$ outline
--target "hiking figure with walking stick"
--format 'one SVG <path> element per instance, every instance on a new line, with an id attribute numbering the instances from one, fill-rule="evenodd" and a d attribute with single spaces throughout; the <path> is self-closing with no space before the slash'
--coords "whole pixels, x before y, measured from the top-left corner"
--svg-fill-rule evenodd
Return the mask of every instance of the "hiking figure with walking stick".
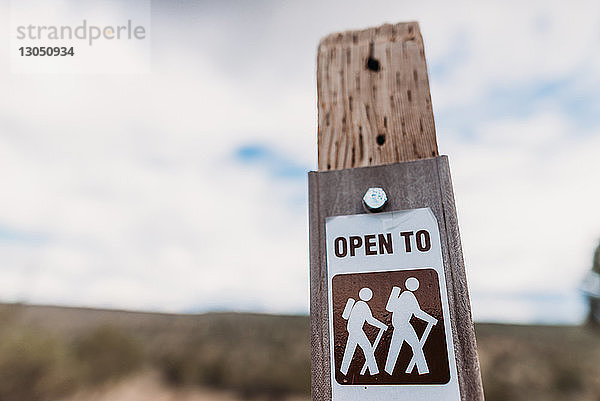
<path id="1" fill-rule="evenodd" d="M 371 289 L 364 287 L 359 292 L 360 301 L 355 301 L 351 298 L 348 299 L 344 310 L 342 314 L 343 318 L 348 320 L 347 326 L 348 336 L 340 371 L 346 376 L 355 353 L 357 345 L 361 348 L 364 354 L 366 362 L 361 372 L 364 375 L 368 369 L 370 375 L 377 375 L 379 371 L 375 357 L 375 350 L 380 341 L 384 331 L 387 330 L 387 325 L 374 318 L 367 302 L 372 299 L 373 293 Z M 380 329 L 378 337 L 372 345 L 363 329 L 365 322 Z"/>
<path id="2" fill-rule="evenodd" d="M 406 291 L 402 291 L 399 287 L 393 287 L 385 309 L 392 313 L 392 317 L 393 333 L 385 367 L 385 371 L 392 376 L 403 342 L 407 342 L 412 349 L 413 355 L 405 373 L 411 374 L 416 365 L 419 375 L 428 374 L 429 370 L 423 349 L 431 330 L 438 323 L 437 319 L 422 310 L 414 294 L 419 287 L 419 281 L 414 277 L 409 277 L 405 283 Z M 421 338 L 418 337 L 410 321 L 413 315 L 418 318 L 427 322 L 427 326 Z"/>

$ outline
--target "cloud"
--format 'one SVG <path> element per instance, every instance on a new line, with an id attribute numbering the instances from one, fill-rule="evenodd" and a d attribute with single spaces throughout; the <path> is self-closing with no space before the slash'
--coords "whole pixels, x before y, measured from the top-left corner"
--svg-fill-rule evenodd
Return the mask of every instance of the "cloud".
<path id="1" fill-rule="evenodd" d="M 600 213 L 593 205 L 600 196 L 600 188 L 592 184 L 600 179 L 593 156 L 600 143 L 600 136 L 581 133 L 574 135 L 569 119 L 554 115 L 536 115 L 524 119 L 502 120 L 476 127 L 477 137 L 469 144 L 463 141 L 447 145 L 451 158 L 466 261 L 472 287 L 478 291 L 503 297 L 516 291 L 522 295 L 530 292 L 551 294 L 568 292 L 575 294 L 581 278 L 590 265 L 592 252 L 600 232 Z M 563 318 L 570 320 L 572 315 L 565 313 Z M 479 300 L 474 295 L 473 304 Z"/>
<path id="2" fill-rule="evenodd" d="M 584 300 L 580 295 L 572 293 L 564 293 L 552 294 L 531 292 L 526 294 L 519 293 L 513 294 L 494 294 L 490 296 L 485 294 L 479 293 L 472 294 L 477 301 L 473 306 L 473 313 L 478 316 L 478 321 L 489 322 L 504 322 L 518 324 L 578 324 L 585 319 L 587 310 Z"/>
<path id="3" fill-rule="evenodd" d="M 527 2 L 408 2 L 374 1 L 367 9 L 362 2 L 302 2 L 216 3 L 154 1 L 152 17 L 152 75 L 9 75 L 6 52 L 0 53 L 0 85 L 7 93 L 0 100 L 0 176 L 4 190 L 0 202 L 0 290 L 5 300 L 174 311 L 229 309 L 280 312 L 308 312 L 308 249 L 305 172 L 316 165 L 315 51 L 319 39 L 330 32 L 404 20 L 420 20 L 431 72 L 431 86 L 441 152 L 450 156 L 475 318 L 490 320 L 547 321 L 572 322 L 582 309 L 575 292 L 580 278 L 588 267 L 600 229 L 595 149 L 600 149 L 598 98 L 600 56 L 590 51 L 600 44 L 597 3 Z M 7 15 L 7 1 L 0 3 L 0 18 Z"/>

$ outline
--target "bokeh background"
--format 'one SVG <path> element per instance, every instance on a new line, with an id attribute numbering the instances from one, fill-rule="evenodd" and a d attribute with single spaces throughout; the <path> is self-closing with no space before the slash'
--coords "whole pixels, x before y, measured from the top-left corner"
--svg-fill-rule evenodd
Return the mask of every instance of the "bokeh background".
<path id="1" fill-rule="evenodd" d="M 31 350 L 27 337 L 38 342 L 47 330 L 58 348 L 47 370 L 56 373 L 86 353 L 73 354 L 84 337 L 146 344 L 132 352 L 133 366 L 146 366 L 148 359 L 175 366 L 174 355 L 148 355 L 144 348 L 159 331 L 139 331 L 141 326 L 176 331 L 188 326 L 171 326 L 175 315 L 159 315 L 171 323 L 128 326 L 128 314 L 75 328 L 57 321 L 75 322 L 68 314 L 52 320 L 48 309 L 20 305 L 52 305 L 191 314 L 219 311 L 299 315 L 301 336 L 294 340 L 304 383 L 295 393 L 307 392 L 308 334 L 304 331 L 308 309 L 307 171 L 316 169 L 316 49 L 320 38 L 332 32 L 374 26 L 386 22 L 419 21 L 425 43 L 440 152 L 450 157 L 474 319 L 503 325 L 481 325 L 482 345 L 489 341 L 506 365 L 493 366 L 517 381 L 528 378 L 523 388 L 551 387 L 557 399 L 593 399 L 599 375 L 580 381 L 576 362 L 556 362 L 561 372 L 540 384 L 527 366 L 549 367 L 548 358 L 559 355 L 553 347 L 514 362 L 505 349 L 531 350 L 545 334 L 530 327 L 518 336 L 508 324 L 566 325 L 582 355 L 599 345 L 581 326 L 588 314 L 587 299 L 578 291 L 600 237 L 600 170 L 597 166 L 600 136 L 600 3 L 595 1 L 343 1 L 151 1 L 151 71 L 138 74 L 18 74 L 10 72 L 8 34 L 0 36 L 0 301 L 6 303 L 5 319 L 19 327 L 8 350 Z M 96 13 L 114 12 L 115 21 L 131 18 L 132 2 L 78 1 L 77 13 L 91 21 Z M 223 333 L 220 319 L 254 316 L 261 322 L 274 316 L 210 314 L 189 325 Z M 289 340 L 260 336 L 268 327 L 254 321 L 253 337 L 272 339 L 262 355 L 276 361 Z M 190 349 L 206 348 L 216 363 L 225 364 L 219 346 L 190 333 Z M 202 384 L 200 362 L 180 362 L 196 372 L 170 382 Z M 0 0 L 0 26 L 9 27 L 10 1 Z M 510 385 L 499 383 L 495 399 L 520 399 L 518 393 L 501 393 Z M 542 327 L 548 338 L 566 338 L 564 332 Z M 565 398 L 548 382 L 572 392 Z M 56 12 L 69 9 L 69 1 L 62 1 Z M 97 312 L 67 309 L 89 317 Z M 222 346 L 224 351 L 239 343 L 239 339 Z M 222 388 L 239 388 L 214 379 Z M 29 394 L 15 399 L 43 399 Z M 273 396 L 288 392 L 277 388 Z"/>

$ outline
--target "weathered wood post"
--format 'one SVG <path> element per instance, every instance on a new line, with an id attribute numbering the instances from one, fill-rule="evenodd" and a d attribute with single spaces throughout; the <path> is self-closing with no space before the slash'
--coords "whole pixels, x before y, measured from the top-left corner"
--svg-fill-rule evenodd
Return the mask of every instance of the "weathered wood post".
<path id="1" fill-rule="evenodd" d="M 447 157 L 438 155 L 423 43 L 418 24 L 410 22 L 330 35 L 321 41 L 318 52 L 318 109 L 319 113 L 318 154 L 319 171 L 309 173 L 311 293 L 312 396 L 313 401 L 438 400 L 484 400 L 448 161 Z"/>

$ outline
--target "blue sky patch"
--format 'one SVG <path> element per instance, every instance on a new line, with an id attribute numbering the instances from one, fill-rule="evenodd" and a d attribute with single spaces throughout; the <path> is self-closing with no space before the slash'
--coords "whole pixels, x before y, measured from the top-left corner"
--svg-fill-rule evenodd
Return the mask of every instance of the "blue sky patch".
<path id="1" fill-rule="evenodd" d="M 581 84 L 575 77 L 550 81 L 538 81 L 527 85 L 499 86 L 492 87 L 475 102 L 465 105 L 436 109 L 436 121 L 441 129 L 448 128 L 456 130 L 469 137 L 475 134 L 473 129 L 482 123 L 509 118 L 526 118 L 544 111 L 560 113 L 571 121 L 575 127 L 582 131 L 587 131 L 600 126 L 600 103 L 594 88 L 581 89 Z"/>
<path id="2" fill-rule="evenodd" d="M 38 244 L 47 241 L 47 237 L 43 234 L 38 232 L 31 232 L 14 229 L 5 225 L 0 224 L 0 244 L 8 242 L 15 242 L 31 244 Z"/>
<path id="3" fill-rule="evenodd" d="M 275 178 L 286 179 L 304 179 L 309 170 L 308 166 L 305 166 L 297 162 L 287 155 L 283 154 L 269 146 L 264 144 L 247 144 L 239 147 L 235 150 L 235 158 L 238 162 L 248 166 L 253 166 L 264 170 L 270 175 Z"/>

